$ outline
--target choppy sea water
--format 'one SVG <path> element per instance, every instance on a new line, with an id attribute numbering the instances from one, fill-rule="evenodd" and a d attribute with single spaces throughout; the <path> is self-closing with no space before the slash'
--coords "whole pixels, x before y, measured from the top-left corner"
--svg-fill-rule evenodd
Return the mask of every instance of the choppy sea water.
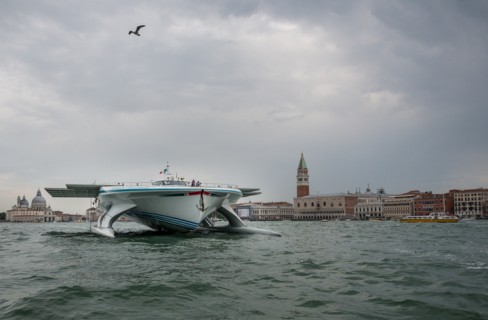
<path id="1" fill-rule="evenodd" d="M 111 239 L 91 234 L 86 224 L 69 223 L 35 224 L 0 224 L 0 319 L 488 319 L 488 223 L 481 221 L 452 224 L 402 224 L 398 222 L 299 222 L 283 221 L 263 223 L 249 222 L 253 226 L 271 229 L 283 233 L 282 237 L 258 235 L 194 234 L 158 235 L 131 223 L 116 223 L 117 238 Z"/>

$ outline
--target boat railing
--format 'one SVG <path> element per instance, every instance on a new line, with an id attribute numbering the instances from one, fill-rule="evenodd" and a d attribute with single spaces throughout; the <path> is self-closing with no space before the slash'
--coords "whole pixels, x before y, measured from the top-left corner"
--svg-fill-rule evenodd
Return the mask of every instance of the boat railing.
<path id="1" fill-rule="evenodd" d="M 161 185 L 176 185 L 192 187 L 192 181 L 180 180 L 156 180 L 158 181 L 130 182 L 125 181 L 123 182 L 117 182 L 103 183 L 104 186 L 115 187 L 147 187 Z M 234 184 L 222 183 L 216 183 L 200 182 L 199 184 L 195 183 L 194 187 L 222 188 L 238 188 L 238 185 Z M 162 182 L 159 185 L 158 182 Z"/>
<path id="2" fill-rule="evenodd" d="M 238 188 L 238 185 L 234 184 L 222 183 L 200 183 L 199 187 L 200 186 L 216 188 L 234 188 L 234 189 Z M 191 186 L 191 181 L 189 185 Z"/>

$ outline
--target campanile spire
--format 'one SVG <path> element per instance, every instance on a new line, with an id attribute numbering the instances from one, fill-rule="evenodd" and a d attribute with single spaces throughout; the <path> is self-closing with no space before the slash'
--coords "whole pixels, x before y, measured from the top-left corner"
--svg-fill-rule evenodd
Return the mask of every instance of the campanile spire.
<path id="1" fill-rule="evenodd" d="M 297 197 L 309 196 L 309 180 L 308 169 L 302 152 L 301 156 L 297 171 Z"/>

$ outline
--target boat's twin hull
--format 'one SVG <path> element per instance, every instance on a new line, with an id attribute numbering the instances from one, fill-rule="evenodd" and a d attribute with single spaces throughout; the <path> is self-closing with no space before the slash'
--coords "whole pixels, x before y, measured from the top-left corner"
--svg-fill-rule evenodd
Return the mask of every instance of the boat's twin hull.
<path id="1" fill-rule="evenodd" d="M 196 194 L 190 194 L 178 196 L 165 196 L 154 198 L 133 199 L 137 206 L 125 213 L 126 215 L 135 221 L 143 224 L 154 229 L 161 230 L 163 229 L 182 232 L 195 230 L 207 215 L 221 207 L 226 198 L 222 196 L 214 196 L 207 193 L 202 195 Z"/>
<path id="2" fill-rule="evenodd" d="M 162 180 L 149 185 L 137 183 L 131 186 L 124 186 L 124 184 L 104 185 L 67 184 L 65 188 L 45 188 L 54 197 L 96 198 L 99 204 L 97 209 L 101 214 L 96 225 L 92 227 L 93 231 L 105 236 L 114 237 L 114 232 L 112 225 L 120 216 L 125 214 L 136 222 L 143 224 L 157 230 L 168 230 L 182 232 L 190 232 L 203 226 L 206 230 L 239 233 L 252 233 L 281 235 L 271 231 L 248 227 L 231 208 L 231 204 L 235 203 L 242 197 L 260 194 L 259 189 L 255 188 L 211 187 L 189 187 L 184 181 Z M 214 226 L 206 216 L 214 212 L 218 212 L 228 219 L 229 225 L 223 228 Z"/>
<path id="3" fill-rule="evenodd" d="M 110 189 L 100 194 L 99 199 L 100 199 L 99 208 L 103 213 L 98 220 L 98 227 L 105 228 L 110 228 L 115 220 L 123 214 L 138 222 L 158 230 L 163 229 L 177 231 L 190 231 L 195 230 L 206 216 L 223 205 L 224 201 L 229 199 L 231 195 L 221 192 L 215 192 L 211 193 L 203 190 L 194 190 L 183 189 L 179 190 L 169 189 L 155 189 L 149 190 L 136 190 Z M 232 191 L 234 194 L 233 199 L 240 199 L 238 192 Z"/>
<path id="4" fill-rule="evenodd" d="M 106 191 L 102 189 L 99 198 L 99 210 L 103 212 L 93 230 L 98 233 L 110 237 L 114 237 L 112 225 L 120 216 L 124 214 L 134 221 L 147 226 L 155 230 L 163 230 L 181 232 L 191 232 L 201 227 L 203 222 L 208 215 L 214 212 L 219 212 L 228 219 L 229 224 L 226 228 L 222 228 L 206 225 L 207 230 L 241 233 L 279 234 L 266 230 L 247 227 L 244 223 L 232 209 L 230 205 L 238 201 L 242 195 L 241 191 L 237 189 L 222 189 L 172 188 L 165 188 L 137 189 L 129 190 L 121 188 L 107 188 Z"/>

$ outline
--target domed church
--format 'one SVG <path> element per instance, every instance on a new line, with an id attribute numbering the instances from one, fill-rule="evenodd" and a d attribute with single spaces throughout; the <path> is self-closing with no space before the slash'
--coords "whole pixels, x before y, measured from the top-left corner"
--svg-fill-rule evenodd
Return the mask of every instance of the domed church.
<path id="1" fill-rule="evenodd" d="M 22 199 L 18 195 L 16 205 L 13 206 L 11 210 L 8 210 L 6 216 L 6 221 L 17 222 L 55 222 L 55 217 L 49 205 L 48 207 L 45 199 L 42 195 L 40 189 L 38 189 L 36 196 L 32 199 L 30 208 L 28 201 L 24 195 Z"/>

